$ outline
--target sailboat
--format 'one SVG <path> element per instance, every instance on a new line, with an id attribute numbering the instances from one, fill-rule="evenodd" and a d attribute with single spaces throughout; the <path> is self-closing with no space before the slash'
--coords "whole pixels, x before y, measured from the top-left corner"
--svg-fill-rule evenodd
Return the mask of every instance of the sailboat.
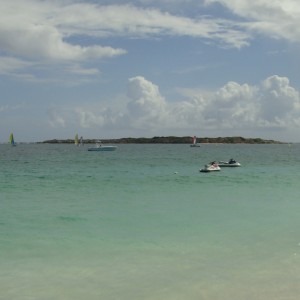
<path id="1" fill-rule="evenodd" d="M 9 138 L 9 142 L 12 146 L 16 146 L 16 142 L 15 144 L 13 133 L 11 133 Z"/>
<path id="2" fill-rule="evenodd" d="M 77 133 L 75 136 L 75 145 L 78 146 L 79 146 L 79 142 L 78 135 Z"/>
<path id="3" fill-rule="evenodd" d="M 189 146 L 194 147 L 200 147 L 200 143 L 197 143 L 197 139 L 196 136 L 194 136 L 192 137 L 193 141 L 192 139 L 192 144 Z"/>

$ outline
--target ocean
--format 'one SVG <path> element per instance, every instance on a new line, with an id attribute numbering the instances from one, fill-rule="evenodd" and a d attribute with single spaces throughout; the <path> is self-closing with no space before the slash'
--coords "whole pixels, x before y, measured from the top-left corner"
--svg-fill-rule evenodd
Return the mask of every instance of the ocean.
<path id="1" fill-rule="evenodd" d="M 300 144 L 252 145 L 204 144 L 199 148 L 193 148 L 188 145 L 120 145 L 114 152 L 88 152 L 87 146 L 40 144 L 20 144 L 15 147 L 1 144 L 0 152 L 0 300 L 184 300 L 298 300 L 300 293 Z M 215 160 L 228 160 L 233 157 L 243 165 L 239 168 L 223 168 L 220 172 L 200 173 L 199 169 L 209 162 Z"/>

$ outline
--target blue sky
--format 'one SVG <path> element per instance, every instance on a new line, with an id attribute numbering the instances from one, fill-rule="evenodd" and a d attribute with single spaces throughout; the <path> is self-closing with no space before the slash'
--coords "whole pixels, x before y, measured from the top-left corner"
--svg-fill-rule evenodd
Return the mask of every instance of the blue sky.
<path id="1" fill-rule="evenodd" d="M 86 138 L 108 138 L 164 136 L 168 135 L 209 137 L 232 136 L 257 137 L 292 142 L 300 142 L 300 65 L 299 61 L 300 21 L 300 8 L 298 0 L 150 0 L 121 1 L 39 0 L 0 0 L 0 142 L 7 142 L 10 132 L 14 132 L 16 141 L 39 141 L 55 138 L 73 138 L 76 132 Z"/>

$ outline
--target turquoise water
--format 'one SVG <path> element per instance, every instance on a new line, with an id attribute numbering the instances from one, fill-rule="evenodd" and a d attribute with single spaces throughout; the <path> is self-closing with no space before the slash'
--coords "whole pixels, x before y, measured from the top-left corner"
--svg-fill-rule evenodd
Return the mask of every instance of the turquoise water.
<path id="1" fill-rule="evenodd" d="M 194 300 L 299 299 L 300 289 L 300 202 L 299 198 L 300 166 L 300 145 L 203 145 L 199 148 L 192 148 L 187 145 L 119 145 L 115 152 L 88 152 L 86 147 L 77 147 L 70 145 L 21 145 L 14 147 L 0 144 L 1 173 L 0 171 L 0 299 L 11 300 L 61 300 L 78 299 L 130 300 L 143 299 L 150 300 L 189 299 Z M 198 171 L 211 160 L 227 160 L 233 157 L 243 164 L 241 168 L 224 169 L 220 172 L 206 174 Z"/>

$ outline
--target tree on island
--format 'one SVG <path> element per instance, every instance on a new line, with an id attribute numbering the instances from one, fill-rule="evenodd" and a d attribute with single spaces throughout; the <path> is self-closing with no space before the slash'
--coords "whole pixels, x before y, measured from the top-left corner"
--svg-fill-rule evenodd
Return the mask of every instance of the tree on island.
<path id="1" fill-rule="evenodd" d="M 120 144 L 191 144 L 193 139 L 189 136 L 180 137 L 172 136 L 168 136 L 164 137 L 154 136 L 156 137 L 148 138 L 142 137 L 138 138 L 134 138 L 130 137 L 117 139 L 101 139 L 103 144 L 109 143 Z M 238 137 L 221 137 L 213 138 L 211 137 L 197 138 L 197 143 L 208 144 L 218 143 L 227 144 L 282 144 L 282 142 L 273 140 L 269 140 L 258 138 L 245 138 L 237 136 Z M 53 139 L 44 141 L 41 143 L 64 144 L 73 144 L 75 139 Z M 99 139 L 84 139 L 84 143 L 88 144 L 92 144 L 96 143 Z"/>

